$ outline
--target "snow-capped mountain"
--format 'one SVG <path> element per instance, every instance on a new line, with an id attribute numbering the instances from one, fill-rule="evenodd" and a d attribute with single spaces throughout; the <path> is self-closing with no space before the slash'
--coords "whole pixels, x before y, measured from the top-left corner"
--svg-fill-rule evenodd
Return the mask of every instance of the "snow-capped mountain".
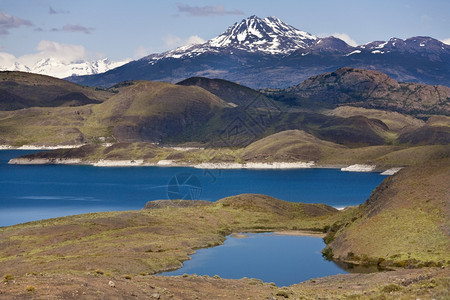
<path id="1" fill-rule="evenodd" d="M 202 44 L 182 46 L 176 49 L 159 54 L 155 54 L 142 58 L 153 63 L 160 59 L 171 58 L 195 57 L 205 53 L 220 53 L 224 51 L 231 53 L 238 50 L 250 53 L 259 53 L 275 55 L 284 54 L 288 54 L 299 49 L 306 49 L 315 43 L 318 39 L 318 37 L 297 29 L 283 22 L 275 17 L 269 17 L 262 19 L 256 16 L 252 16 L 233 25 L 220 35 Z"/>
<path id="2" fill-rule="evenodd" d="M 412 52 L 435 53 L 437 54 L 449 48 L 449 45 L 444 44 L 437 40 L 430 37 L 424 37 L 418 36 L 404 40 L 397 38 L 393 38 L 388 41 L 377 41 L 362 45 L 357 47 L 361 50 L 365 50 L 377 53 L 379 54 L 388 53 L 391 51 Z"/>
<path id="3" fill-rule="evenodd" d="M 0 71 L 20 71 L 52 76 L 52 77 L 63 78 L 71 76 L 77 76 L 98 74 L 103 73 L 128 63 L 130 61 L 113 62 L 108 59 L 102 59 L 97 61 L 91 62 L 84 61 L 67 64 L 60 61 L 54 58 L 46 58 L 40 60 L 33 65 L 29 66 L 16 62 L 12 66 L 0 67 Z"/>
<path id="4" fill-rule="evenodd" d="M 68 78 L 74 82 L 85 85 L 108 87 L 124 80 L 151 80 L 177 82 L 195 76 L 225 79 L 243 84 L 253 88 L 265 88 L 269 87 L 282 88 L 297 84 L 313 75 L 332 71 L 345 66 L 382 71 L 398 81 L 420 82 L 430 84 L 441 84 L 450 86 L 450 46 L 430 37 L 415 37 L 404 40 L 393 38 L 388 41 L 378 41 L 355 47 L 349 45 L 339 38 L 333 37 L 321 38 L 295 28 L 274 17 L 260 18 L 252 16 L 231 26 L 220 35 L 201 44 L 189 45 L 159 54 L 153 54 L 102 74 L 87 76 L 79 76 Z"/>

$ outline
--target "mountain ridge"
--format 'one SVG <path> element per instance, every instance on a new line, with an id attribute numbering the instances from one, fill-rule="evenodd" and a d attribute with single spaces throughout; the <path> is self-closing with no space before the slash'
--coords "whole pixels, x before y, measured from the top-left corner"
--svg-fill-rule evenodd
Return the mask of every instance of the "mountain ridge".
<path id="1" fill-rule="evenodd" d="M 123 65 L 129 62 L 129 60 L 116 62 L 105 58 L 94 61 L 83 61 L 66 63 L 54 58 L 49 57 L 41 59 L 32 65 L 27 65 L 16 61 L 12 66 L 0 66 L 0 71 L 17 71 L 26 72 L 55 77 L 60 79 L 72 76 L 78 76 L 98 74 L 103 73 Z"/>
<path id="2" fill-rule="evenodd" d="M 253 88 L 286 88 L 317 74 L 331 71 L 343 67 L 363 68 L 381 71 L 399 81 L 407 81 L 450 86 L 450 46 L 430 37 L 414 37 L 406 39 L 393 38 L 388 41 L 377 41 L 354 47 L 335 37 L 320 38 L 304 31 L 299 30 L 274 17 L 260 18 L 252 16 L 231 26 L 221 34 L 205 43 L 185 46 L 158 54 L 152 54 L 102 74 L 83 76 L 69 77 L 68 80 L 85 85 L 108 87 L 124 80 L 154 80 L 175 83 L 190 77 L 199 77 L 218 78 L 240 83 Z"/>

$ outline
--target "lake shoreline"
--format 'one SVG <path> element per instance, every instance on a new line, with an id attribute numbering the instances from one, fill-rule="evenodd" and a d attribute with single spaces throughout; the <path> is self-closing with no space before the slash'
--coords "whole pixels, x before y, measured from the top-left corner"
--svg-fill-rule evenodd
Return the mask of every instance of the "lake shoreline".
<path id="1" fill-rule="evenodd" d="M 236 163 L 225 163 L 221 162 L 213 163 L 203 163 L 193 164 L 173 161 L 171 160 L 161 160 L 155 163 L 146 163 L 143 159 L 135 160 L 99 160 L 94 162 L 90 161 L 85 161 L 78 158 L 67 159 L 55 158 L 38 158 L 32 159 L 19 157 L 9 160 L 8 164 L 27 165 L 85 165 L 97 167 L 187 167 L 201 169 L 253 169 L 257 170 L 280 169 L 308 169 L 313 168 L 336 169 L 347 172 L 382 172 L 381 175 L 392 175 L 398 172 L 403 167 L 384 168 L 380 168 L 375 165 L 354 164 L 348 165 L 336 164 L 338 165 L 328 164 L 317 164 L 313 161 L 305 162 L 278 162 L 266 163 L 262 162 Z"/>

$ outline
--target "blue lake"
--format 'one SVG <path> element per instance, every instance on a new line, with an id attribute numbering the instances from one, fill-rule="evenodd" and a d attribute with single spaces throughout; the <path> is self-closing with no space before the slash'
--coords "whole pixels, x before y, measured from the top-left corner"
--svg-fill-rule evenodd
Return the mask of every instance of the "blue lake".
<path id="1" fill-rule="evenodd" d="M 249 170 L 244 169 L 232 170 L 204 170 L 191 168 L 165 167 L 108 167 L 49 165 L 7 165 L 8 159 L 36 151 L 2 150 L 0 154 L 0 227 L 35 220 L 91 212 L 142 209 L 147 201 L 172 198 L 199 199 L 213 201 L 229 196 L 245 193 L 261 193 L 292 202 L 323 203 L 336 207 L 342 207 L 361 204 L 369 197 L 371 192 L 385 177 L 377 173 L 360 173 L 344 172 L 334 169 Z"/>
<path id="2" fill-rule="evenodd" d="M 237 279 L 245 277 L 261 279 L 265 282 L 273 282 L 278 286 L 287 286 L 314 278 L 347 273 L 333 262 L 325 260 L 321 255 L 321 251 L 325 246 L 323 240 L 317 237 L 277 235 L 273 233 L 266 233 L 262 234 L 248 234 L 247 238 L 238 238 L 228 237 L 224 244 L 216 247 L 197 250 L 191 260 L 185 261 L 183 267 L 175 271 L 159 274 L 169 276 L 187 274 L 207 275 L 211 276 L 218 275 L 223 278 L 232 279 Z"/>

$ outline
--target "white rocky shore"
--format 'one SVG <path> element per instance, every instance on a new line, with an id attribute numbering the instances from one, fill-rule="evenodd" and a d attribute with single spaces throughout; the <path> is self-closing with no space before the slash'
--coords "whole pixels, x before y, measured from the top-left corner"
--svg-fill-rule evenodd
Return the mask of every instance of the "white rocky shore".
<path id="1" fill-rule="evenodd" d="M 50 158 L 52 159 L 44 158 L 29 159 L 27 158 L 14 158 L 10 160 L 9 160 L 8 164 L 29 165 L 42 165 L 46 164 L 75 165 L 83 164 L 82 160 L 80 159 L 70 159 Z"/>
<path id="2" fill-rule="evenodd" d="M 351 166 L 341 168 L 341 171 L 354 172 L 373 172 L 377 166 L 373 165 L 355 164 L 353 165 L 349 165 Z"/>
<path id="3" fill-rule="evenodd" d="M 66 149 L 71 149 L 78 148 L 84 145 L 85 144 L 77 144 L 75 145 L 25 145 L 18 147 L 14 147 L 10 145 L 0 145 L 0 150 L 45 150 Z"/>
<path id="4" fill-rule="evenodd" d="M 262 163 L 247 163 L 243 164 L 237 163 L 203 163 L 192 166 L 201 169 L 291 169 L 310 168 L 314 166 L 314 161 L 308 162 L 284 162 Z"/>
<path id="5" fill-rule="evenodd" d="M 341 171 L 354 172 L 373 172 L 377 169 L 375 165 L 367 165 L 357 164 L 346 167 L 339 167 L 330 165 L 326 166 L 316 165 L 313 161 L 307 162 L 294 162 L 250 163 L 246 163 L 242 164 L 238 163 L 206 163 L 192 164 L 180 162 L 172 160 L 161 160 L 156 163 L 146 163 L 143 159 L 135 160 L 100 160 L 95 162 L 78 159 L 50 158 L 37 158 L 33 159 L 25 158 L 13 158 L 8 162 L 9 164 L 30 165 L 55 164 L 78 165 L 91 165 L 97 167 L 141 167 L 148 166 L 171 167 L 191 167 L 201 169 L 292 169 L 315 168 L 340 168 Z M 381 175 L 393 175 L 403 168 L 400 167 L 388 169 L 381 173 Z"/>
<path id="6" fill-rule="evenodd" d="M 139 166 L 143 166 L 145 161 L 141 160 L 100 160 L 96 162 L 90 164 L 97 167 L 122 167 Z"/>
<path id="7" fill-rule="evenodd" d="M 387 170 L 386 170 L 379 175 L 393 175 L 402 169 L 402 167 L 397 167 L 395 168 L 391 168 Z"/>

